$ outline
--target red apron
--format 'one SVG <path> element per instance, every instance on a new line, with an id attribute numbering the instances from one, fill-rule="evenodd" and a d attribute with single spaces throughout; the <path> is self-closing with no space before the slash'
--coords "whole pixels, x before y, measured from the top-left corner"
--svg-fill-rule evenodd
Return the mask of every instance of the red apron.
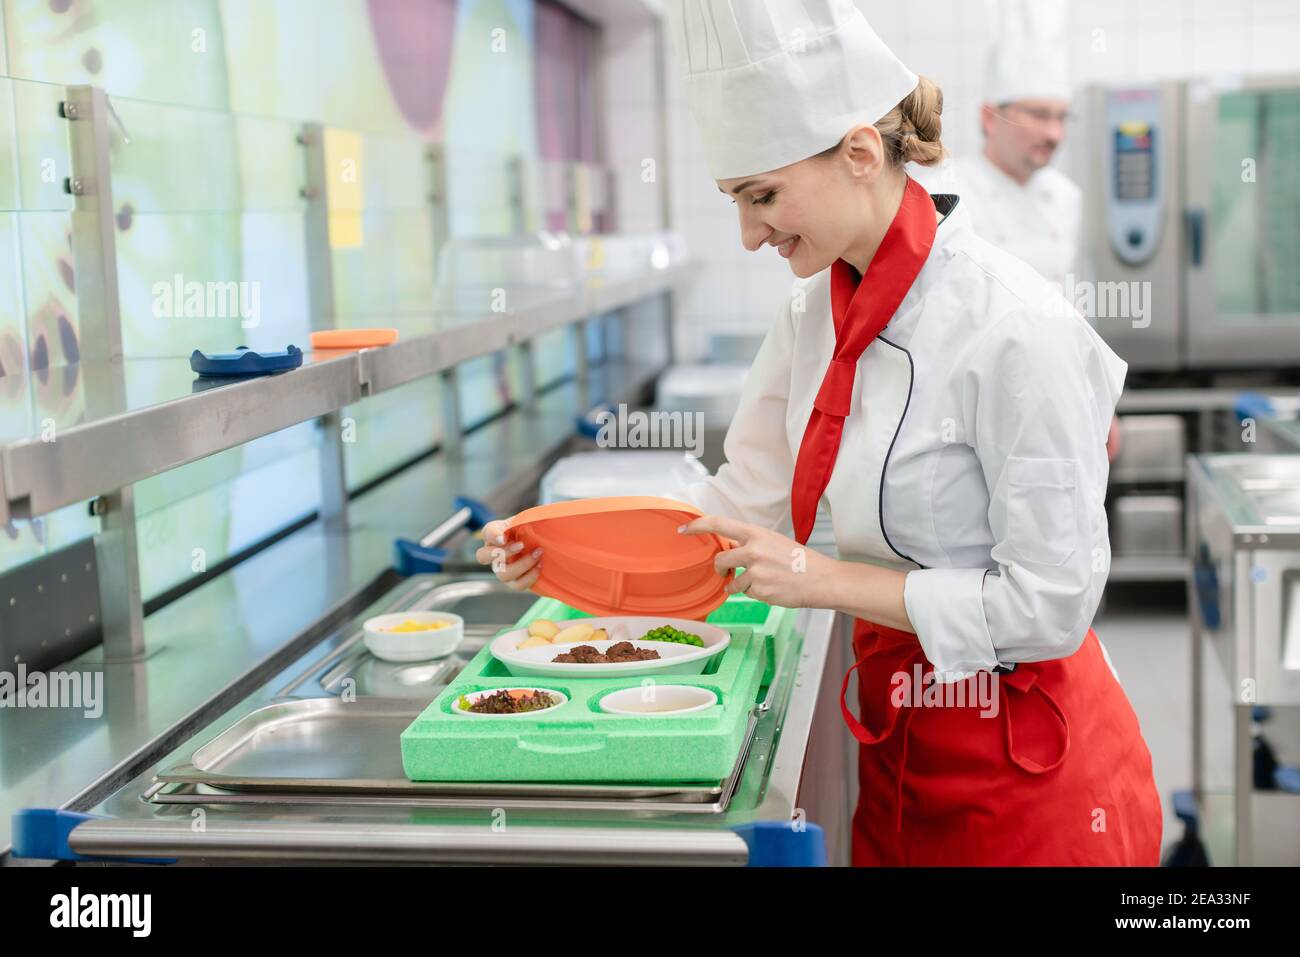
<path id="1" fill-rule="evenodd" d="M 855 626 L 854 645 L 862 722 L 854 717 L 843 698 L 850 678 L 846 673 L 841 703 L 844 716 L 859 743 L 860 795 L 853 822 L 853 865 L 1158 865 L 1163 817 L 1150 757 L 1135 715 L 1090 629 L 1082 647 L 1069 658 L 1018 665 L 1011 673 L 986 673 L 965 679 L 964 706 L 927 706 L 899 677 L 933 672 L 915 635 L 860 620 Z M 997 696 L 977 699 L 977 681 L 997 680 Z"/>

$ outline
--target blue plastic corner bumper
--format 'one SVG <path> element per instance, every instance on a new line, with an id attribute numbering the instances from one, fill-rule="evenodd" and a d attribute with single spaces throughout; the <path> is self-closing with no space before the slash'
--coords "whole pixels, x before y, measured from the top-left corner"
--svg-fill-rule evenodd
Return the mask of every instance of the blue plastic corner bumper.
<path id="1" fill-rule="evenodd" d="M 599 439 L 602 431 L 606 426 L 616 415 L 617 410 L 612 403 L 604 403 L 595 407 L 583 416 L 579 416 L 576 421 L 576 428 L 579 435 L 585 438 L 595 441 Z"/>
<path id="2" fill-rule="evenodd" d="M 457 512 L 463 508 L 469 509 L 471 516 L 465 526 L 472 531 L 477 531 L 494 519 L 495 515 L 491 509 L 483 503 L 468 497 L 460 496 L 455 499 L 454 508 Z"/>
<path id="3" fill-rule="evenodd" d="M 1268 397 L 1256 392 L 1243 392 L 1237 396 L 1234 405 L 1235 413 L 1239 422 L 1249 418 L 1255 419 L 1276 417 L 1276 408 Z"/>
<path id="4" fill-rule="evenodd" d="M 423 546 L 419 542 L 408 539 L 397 539 L 394 544 L 394 566 L 398 573 L 406 577 L 418 574 L 434 574 L 442 572 L 448 557 L 448 551 L 437 547 Z M 495 517 L 491 509 L 480 501 L 464 496 L 458 496 L 454 501 L 454 512 L 467 508 L 469 515 L 463 526 L 473 532 L 480 529 Z"/>
<path id="5" fill-rule="evenodd" d="M 12 853 L 14 857 L 49 860 L 88 860 L 71 850 L 67 839 L 75 828 L 86 821 L 96 819 L 93 815 L 57 809 L 43 809 L 33 808 L 19 810 L 12 816 Z"/>
<path id="6" fill-rule="evenodd" d="M 1195 800 L 1193 791 L 1189 789 L 1173 791 L 1173 805 L 1176 816 L 1180 819 L 1190 834 L 1196 834 L 1199 830 L 1199 813 Z"/>
<path id="7" fill-rule="evenodd" d="M 99 859 L 78 854 L 70 848 L 69 839 L 73 831 L 85 822 L 100 819 L 100 816 L 60 809 L 29 808 L 16 811 L 12 818 L 12 855 L 16 858 L 63 861 L 94 861 Z M 163 864 L 174 863 L 174 859 L 121 859 L 125 862 Z"/>
<path id="8" fill-rule="evenodd" d="M 760 821 L 734 827 L 735 832 L 746 842 L 749 849 L 749 867 L 822 867 L 827 865 L 824 832 L 819 825 L 794 821 Z"/>
<path id="9" fill-rule="evenodd" d="M 398 573 L 405 577 L 420 574 L 435 574 L 441 572 L 449 553 L 442 549 L 422 546 L 417 542 L 405 539 L 400 539 L 394 542 L 394 565 Z"/>

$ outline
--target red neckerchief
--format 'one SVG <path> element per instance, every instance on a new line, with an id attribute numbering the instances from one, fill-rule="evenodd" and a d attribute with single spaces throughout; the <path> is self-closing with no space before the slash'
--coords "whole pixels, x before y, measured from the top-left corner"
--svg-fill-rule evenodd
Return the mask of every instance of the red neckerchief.
<path id="1" fill-rule="evenodd" d="M 832 474 L 851 400 L 858 361 L 893 316 L 924 265 L 933 244 L 937 226 L 935 205 L 926 190 L 909 177 L 901 204 L 860 282 L 854 269 L 841 258 L 831 266 L 831 303 L 835 334 L 835 350 L 816 397 L 796 461 L 792 484 L 791 507 L 796 540 L 805 544 L 813 528 L 818 505 Z"/>

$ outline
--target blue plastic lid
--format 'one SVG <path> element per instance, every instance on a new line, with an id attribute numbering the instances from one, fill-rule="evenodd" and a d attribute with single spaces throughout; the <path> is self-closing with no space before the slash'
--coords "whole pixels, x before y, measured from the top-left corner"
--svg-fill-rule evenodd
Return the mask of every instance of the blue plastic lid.
<path id="1" fill-rule="evenodd" d="M 304 358 L 301 349 L 289 344 L 285 350 L 272 352 L 257 352 L 240 345 L 234 352 L 206 354 L 196 349 L 189 358 L 192 370 L 201 376 L 216 377 L 262 375 L 299 368 Z"/>

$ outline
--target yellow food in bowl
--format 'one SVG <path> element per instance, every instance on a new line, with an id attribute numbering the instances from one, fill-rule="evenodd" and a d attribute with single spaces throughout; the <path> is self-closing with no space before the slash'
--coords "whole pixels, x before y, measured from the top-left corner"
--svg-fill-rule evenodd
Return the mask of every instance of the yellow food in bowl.
<path id="1" fill-rule="evenodd" d="M 451 622 L 443 621 L 423 622 L 409 619 L 399 624 L 383 630 L 392 633 L 407 633 L 442 629 L 450 626 Z"/>

